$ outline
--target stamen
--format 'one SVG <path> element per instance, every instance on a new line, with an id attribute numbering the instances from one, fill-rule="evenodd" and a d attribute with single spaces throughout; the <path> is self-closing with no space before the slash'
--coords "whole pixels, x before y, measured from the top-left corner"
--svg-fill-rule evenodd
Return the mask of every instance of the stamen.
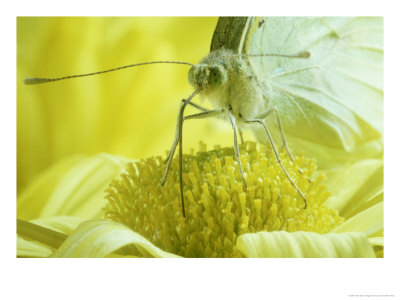
<path id="1" fill-rule="evenodd" d="M 328 208 L 324 203 L 330 195 L 327 189 L 324 176 L 313 173 L 316 169 L 315 162 L 303 156 L 295 156 L 293 163 L 285 151 L 279 153 L 282 163 L 301 189 L 308 195 L 308 209 L 304 210 L 304 201 L 289 181 L 275 159 L 273 152 L 251 142 L 247 142 L 241 149 L 242 161 L 247 161 L 246 168 L 248 189 L 244 190 L 233 148 L 220 148 L 207 152 L 201 151 L 191 155 L 182 155 L 183 171 L 186 219 L 182 216 L 179 181 L 179 165 L 176 158 L 171 164 L 170 174 L 163 188 L 159 184 L 163 174 L 162 157 L 149 158 L 128 165 L 127 172 L 121 179 L 113 182 L 108 190 L 107 198 L 109 203 L 105 209 L 107 218 L 123 223 L 148 239 L 161 249 L 186 257 L 242 257 L 235 246 L 237 237 L 242 234 L 251 232 L 284 230 L 291 232 L 300 230 L 327 233 L 344 221 L 335 211 Z M 296 170 L 300 168 L 308 171 L 301 174 Z M 316 177 L 311 184 L 308 180 L 310 176 Z M 199 149 L 206 150 L 203 144 Z"/>

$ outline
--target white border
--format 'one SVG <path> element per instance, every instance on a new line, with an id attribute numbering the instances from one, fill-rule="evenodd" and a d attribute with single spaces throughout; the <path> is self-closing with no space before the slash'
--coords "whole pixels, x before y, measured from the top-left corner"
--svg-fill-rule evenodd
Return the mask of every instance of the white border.
<path id="1" fill-rule="evenodd" d="M 96 1 L 16 1 L 3 6 L 1 19 L 2 61 L 1 81 L 2 85 L 1 114 L 2 147 L 1 187 L 7 191 L 1 194 L 1 232 L 3 238 L 1 244 L 1 261 L 2 287 L 0 291 L 4 299 L 94 299 L 120 299 L 124 298 L 149 299 L 334 299 L 350 299 L 349 294 L 395 294 L 389 299 L 398 299 L 400 293 L 394 272 L 398 270 L 399 247 L 396 239 L 398 235 L 399 193 L 396 189 L 399 170 L 398 140 L 399 84 L 399 67 L 398 8 L 385 1 L 282 1 L 226 1 L 220 2 L 207 0 L 197 1 Z M 161 260 L 157 259 L 123 260 L 74 259 L 66 260 L 36 259 L 15 259 L 15 213 L 15 199 L 16 125 L 15 64 L 16 16 L 39 15 L 128 15 L 135 15 L 305 15 L 384 15 L 385 19 L 385 239 L 385 259 L 350 259 L 334 260 L 330 259 L 284 260 L 245 259 L 239 260 Z"/>

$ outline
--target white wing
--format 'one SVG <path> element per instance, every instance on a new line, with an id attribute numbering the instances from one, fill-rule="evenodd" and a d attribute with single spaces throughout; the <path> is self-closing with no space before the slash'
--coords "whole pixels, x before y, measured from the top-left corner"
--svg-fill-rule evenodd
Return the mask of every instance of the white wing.
<path id="1" fill-rule="evenodd" d="M 298 151 L 304 151 L 309 155 L 323 160 L 329 156 L 332 162 L 350 158 L 356 152 L 363 155 L 373 156 L 380 152 L 383 127 L 383 19 L 378 17 L 338 18 L 311 18 L 271 17 L 254 22 L 252 32 L 248 37 L 247 52 L 251 54 L 277 53 L 282 54 L 295 54 L 301 51 L 309 51 L 312 56 L 308 59 L 300 59 L 269 57 L 251 58 L 251 64 L 264 88 L 265 94 L 272 104 L 278 107 L 289 143 Z M 256 135 L 263 139 L 265 133 L 257 130 Z M 272 117 L 268 122 L 271 126 L 276 123 Z M 329 147 L 330 153 L 324 153 Z"/>

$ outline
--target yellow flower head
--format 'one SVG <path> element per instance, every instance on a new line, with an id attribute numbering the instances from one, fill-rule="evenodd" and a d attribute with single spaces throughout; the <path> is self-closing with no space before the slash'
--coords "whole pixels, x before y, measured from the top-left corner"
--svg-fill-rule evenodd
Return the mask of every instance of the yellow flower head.
<path id="1" fill-rule="evenodd" d="M 117 222 L 103 219 L 104 190 L 131 159 L 151 156 L 170 146 L 170 132 L 176 123 L 176 108 L 170 104 L 193 91 L 186 82 L 187 68 L 151 66 L 129 71 L 51 85 L 26 87 L 21 81 L 28 76 L 57 76 L 89 72 L 136 62 L 173 59 L 195 63 L 208 52 L 210 40 L 217 22 L 217 18 L 17 18 L 18 162 L 18 186 L 17 217 L 28 222 L 25 227 L 18 226 L 18 257 L 108 257 L 120 254 L 120 247 L 133 247 L 139 252 L 133 255 L 158 257 L 195 256 L 295 257 L 372 257 L 383 256 L 383 132 L 376 136 L 376 129 L 382 129 L 383 61 L 383 23 L 377 27 L 368 25 L 372 18 L 358 20 L 373 30 L 374 50 L 371 58 L 370 48 L 364 49 L 371 72 L 362 72 L 350 65 L 357 87 L 347 90 L 329 87 L 329 97 L 351 91 L 351 99 L 340 103 L 350 104 L 361 98 L 366 105 L 345 106 L 345 114 L 340 113 L 331 119 L 318 109 L 310 115 L 312 123 L 284 122 L 285 133 L 292 147 L 318 160 L 318 168 L 327 175 L 331 197 L 326 201 L 328 194 L 323 176 L 316 172 L 314 162 L 299 156 L 293 163 L 282 153 L 283 162 L 290 175 L 307 197 L 309 208 L 303 209 L 304 203 L 270 153 L 249 143 L 242 151 L 242 158 L 248 190 L 244 189 L 231 149 L 219 149 L 206 153 L 204 146 L 198 154 L 185 156 L 185 194 L 186 220 L 182 216 L 176 161 L 163 189 L 160 184 L 164 168 L 161 158 L 148 159 L 132 164 L 125 175 L 110 187 L 106 215 Z M 192 148 L 202 135 L 211 144 L 231 145 L 232 131 L 215 125 L 215 121 L 211 119 L 185 124 L 185 131 L 197 133 L 185 136 L 185 145 Z M 40 238 L 49 229 L 61 233 L 65 240 L 59 248 L 54 241 L 44 249 Z M 325 134 L 326 139 L 319 140 L 326 127 L 346 133 L 337 135 Z M 196 36 L 196 46 L 187 42 L 189 37 Z M 265 140 L 265 132 L 261 131 L 260 142 Z M 341 70 L 336 64 L 333 71 Z"/>
<path id="2" fill-rule="evenodd" d="M 281 153 L 283 163 L 291 176 L 307 198 L 308 208 L 304 210 L 304 201 L 291 184 L 276 161 L 273 153 L 261 146 L 249 142 L 241 149 L 242 163 L 246 174 L 247 190 L 243 187 L 242 181 L 232 148 L 217 148 L 207 152 L 204 144 L 200 144 L 200 151 L 195 154 L 184 156 L 184 194 L 186 202 L 186 218 L 182 217 L 178 177 L 179 169 L 177 159 L 172 163 L 170 176 L 164 187 L 160 187 L 165 165 L 161 157 L 154 157 L 129 164 L 126 173 L 122 174 L 121 179 L 114 181 L 108 190 L 108 205 L 106 209 L 106 217 L 126 225 L 166 251 L 186 257 L 242 257 L 236 246 L 237 237 L 242 234 L 263 231 L 310 231 L 320 233 L 327 233 L 344 220 L 333 210 L 327 207 L 324 203 L 330 195 L 326 187 L 324 175 L 317 173 L 315 162 L 302 156 L 297 156 L 292 163 L 286 154 Z"/>

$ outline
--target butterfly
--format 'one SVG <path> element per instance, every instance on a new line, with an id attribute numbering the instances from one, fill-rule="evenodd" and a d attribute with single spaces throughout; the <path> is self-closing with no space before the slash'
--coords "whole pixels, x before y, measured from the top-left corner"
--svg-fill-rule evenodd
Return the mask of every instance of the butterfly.
<path id="1" fill-rule="evenodd" d="M 292 138 L 297 149 L 304 151 L 310 156 L 332 167 L 345 160 L 352 160 L 359 149 L 382 139 L 383 119 L 383 78 L 382 74 L 383 58 L 383 19 L 378 17 L 338 18 L 314 17 L 310 18 L 276 17 L 263 18 L 249 17 L 219 18 L 212 42 L 210 52 L 201 62 L 189 71 L 189 80 L 196 90 L 210 98 L 215 109 L 210 111 L 195 105 L 201 112 L 184 118 L 200 118 L 221 116 L 231 122 L 234 133 L 234 149 L 243 182 L 245 183 L 241 163 L 236 131 L 247 124 L 256 123 L 261 126 L 253 126 L 256 135 L 261 142 L 268 141 L 271 146 L 277 160 L 289 180 L 307 204 L 305 195 L 299 190 L 281 163 L 269 128 L 278 133 L 292 161 L 293 159 L 286 142 L 285 132 Z M 182 125 L 185 102 L 182 106 L 175 142 L 168 158 L 168 163 L 172 159 L 174 148 L 178 142 L 181 148 Z M 376 155 L 381 150 L 378 146 L 377 152 L 367 151 L 370 156 Z M 327 151 L 331 157 L 326 159 Z"/>
<path id="2" fill-rule="evenodd" d="M 244 53 L 290 53 L 308 50 L 311 54 L 308 60 L 295 60 L 282 57 L 249 58 L 252 67 L 264 84 L 263 90 L 273 106 L 279 110 L 291 146 L 305 152 L 308 156 L 317 158 L 320 167 L 334 166 L 341 162 L 352 159 L 367 145 L 382 138 L 383 126 L 383 18 L 377 17 L 315 17 L 305 18 L 272 17 L 268 18 L 248 18 L 243 27 L 239 45 L 231 45 Z M 262 131 L 254 127 L 257 137 L 262 141 Z M 231 47 L 229 43 L 224 42 L 226 47 Z M 269 126 L 273 127 L 274 123 L 270 121 Z M 371 150 L 365 155 L 372 155 Z M 330 158 L 325 152 L 330 152 Z"/>
<path id="3" fill-rule="evenodd" d="M 167 165 L 163 180 L 164 185 L 175 150 L 179 145 L 179 163 L 182 170 L 182 131 L 184 120 L 192 118 L 221 117 L 231 123 L 234 133 L 234 150 L 244 185 L 246 185 L 241 165 L 237 133 L 241 136 L 241 128 L 251 125 L 260 141 L 268 140 L 277 159 L 289 180 L 304 200 L 306 206 L 306 197 L 297 187 L 281 163 L 273 137 L 273 132 L 278 134 L 291 159 L 293 159 L 286 142 L 285 133 L 289 136 L 292 146 L 316 157 L 321 156 L 320 145 L 336 148 L 342 157 L 343 153 L 350 153 L 359 146 L 369 141 L 380 139 L 382 128 L 380 113 L 382 95 L 380 61 L 383 52 L 380 40 L 383 26 L 381 18 L 277 18 L 236 17 L 232 18 L 220 18 L 213 36 L 210 53 L 198 64 L 173 61 L 159 61 L 129 65 L 104 71 L 51 79 L 29 78 L 24 83 L 40 83 L 76 77 L 88 76 L 151 63 L 177 63 L 190 65 L 189 80 L 195 91 L 186 99 L 182 100 L 177 120 L 177 127 L 174 142 L 167 160 Z M 209 110 L 192 101 L 196 95 L 203 95 L 209 98 L 214 109 Z M 189 104 L 200 112 L 190 116 L 184 115 L 185 109 Z M 179 175 L 183 215 L 185 215 L 182 176 L 182 171 Z"/>

